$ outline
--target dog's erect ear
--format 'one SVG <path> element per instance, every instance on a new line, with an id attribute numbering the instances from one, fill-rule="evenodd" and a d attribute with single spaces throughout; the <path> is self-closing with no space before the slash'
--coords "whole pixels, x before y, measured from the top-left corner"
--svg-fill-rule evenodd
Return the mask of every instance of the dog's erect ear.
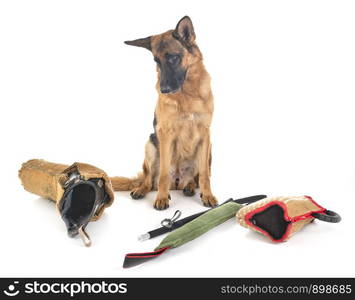
<path id="1" fill-rule="evenodd" d="M 145 48 L 151 51 L 151 38 L 149 35 L 149 37 L 138 39 L 130 41 L 126 41 L 124 42 L 125 44 L 134 46 L 141 47 Z"/>
<path id="2" fill-rule="evenodd" d="M 178 23 L 173 33 L 174 37 L 187 44 L 187 45 L 191 45 L 195 40 L 195 34 L 193 26 L 191 19 L 187 16 L 184 16 Z"/>

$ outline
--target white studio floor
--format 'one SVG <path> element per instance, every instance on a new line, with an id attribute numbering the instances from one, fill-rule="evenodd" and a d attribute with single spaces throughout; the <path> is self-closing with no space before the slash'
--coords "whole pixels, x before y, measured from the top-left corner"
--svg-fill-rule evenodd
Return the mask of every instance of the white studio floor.
<path id="1" fill-rule="evenodd" d="M 201 276 L 205 277 L 224 276 L 248 277 L 307 276 L 354 276 L 354 262 L 352 255 L 355 249 L 352 230 L 352 206 L 348 203 L 354 194 L 350 191 L 340 193 L 329 190 L 323 193 L 312 193 L 319 202 L 326 207 L 335 209 L 343 216 L 343 221 L 338 224 L 323 223 L 318 221 L 306 227 L 287 242 L 279 244 L 273 244 L 260 235 L 238 225 L 233 218 L 194 241 L 171 251 L 152 261 L 131 269 L 122 269 L 123 258 L 126 253 L 151 251 L 160 243 L 161 237 L 143 242 L 137 240 L 138 235 L 159 226 L 161 220 L 166 217 L 171 217 L 177 208 L 186 216 L 205 209 L 201 204 L 197 196 L 190 198 L 183 197 L 180 192 L 171 192 L 173 200 L 168 211 L 159 212 L 152 208 L 155 193 L 151 193 L 145 200 L 131 200 L 127 192 L 116 193 L 116 200 L 100 221 L 90 224 L 87 229 L 91 236 L 93 243 L 92 248 L 85 248 L 79 238 L 71 239 L 66 236 L 66 229 L 52 202 L 37 197 L 21 190 L 18 185 L 16 193 L 8 195 L 3 206 L 2 228 L 7 229 L 2 232 L 1 276 L 8 276 L 163 276 Z M 224 193 L 222 184 L 216 191 L 217 195 L 233 196 L 246 196 L 263 190 L 243 184 L 244 189 L 235 188 L 243 193 Z M 297 181 L 292 176 L 288 176 L 286 181 Z M 323 188 L 315 183 L 314 187 Z M 344 209 L 345 202 L 349 208 Z M 234 180 L 238 183 L 238 175 Z"/>

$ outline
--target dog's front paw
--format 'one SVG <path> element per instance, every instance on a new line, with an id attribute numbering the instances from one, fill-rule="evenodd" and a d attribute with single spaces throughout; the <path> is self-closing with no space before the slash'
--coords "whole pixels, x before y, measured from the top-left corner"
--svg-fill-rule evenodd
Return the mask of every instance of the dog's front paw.
<path id="1" fill-rule="evenodd" d="M 203 195 L 205 194 L 200 194 L 200 196 L 204 206 L 209 207 L 213 207 L 217 206 L 218 202 L 216 198 L 216 197 L 211 194 L 207 195 L 209 194 Z"/>
<path id="2" fill-rule="evenodd" d="M 164 210 L 168 208 L 169 206 L 169 201 L 171 198 L 169 194 L 168 197 L 161 197 L 158 195 L 156 200 L 154 204 L 154 208 L 158 210 Z"/>

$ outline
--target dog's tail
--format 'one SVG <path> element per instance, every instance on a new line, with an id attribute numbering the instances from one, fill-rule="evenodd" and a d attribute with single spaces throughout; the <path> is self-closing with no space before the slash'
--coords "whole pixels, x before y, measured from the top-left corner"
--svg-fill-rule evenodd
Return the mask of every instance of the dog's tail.
<path id="1" fill-rule="evenodd" d="M 129 191 L 139 186 L 143 181 L 143 174 L 137 174 L 139 175 L 133 178 L 121 177 L 120 176 L 112 177 L 110 178 L 114 191 Z"/>

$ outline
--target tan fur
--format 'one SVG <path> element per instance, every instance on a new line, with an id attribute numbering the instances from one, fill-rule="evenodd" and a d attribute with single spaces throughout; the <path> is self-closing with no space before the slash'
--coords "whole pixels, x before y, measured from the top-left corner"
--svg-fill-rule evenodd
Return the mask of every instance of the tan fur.
<path id="1" fill-rule="evenodd" d="M 166 52 L 172 52 L 183 51 L 182 66 L 187 69 L 186 78 L 182 86 L 176 93 L 164 94 L 160 93 L 160 71 L 157 67 L 158 81 L 156 86 L 159 96 L 155 111 L 157 119 L 156 131 L 159 142 L 158 150 L 149 140 L 146 145 L 141 184 L 132 189 L 132 193 L 143 196 L 151 190 L 158 190 L 154 207 L 158 209 L 168 208 L 169 196 L 169 189 L 182 189 L 186 187 L 192 190 L 199 186 L 203 203 L 208 206 L 215 206 L 218 202 L 211 192 L 210 181 L 211 145 L 210 140 L 210 128 L 213 112 L 213 97 L 210 85 L 210 77 L 203 64 L 202 54 L 195 43 L 190 51 L 183 47 L 180 42 L 172 37 L 172 29 L 162 34 L 151 37 L 151 50 L 154 56 L 163 59 Z M 115 190 L 128 189 L 138 179 L 134 179 L 130 183 L 126 178 L 112 181 Z M 180 178 L 177 187 L 174 178 Z M 163 41 L 164 49 L 159 49 Z"/>

